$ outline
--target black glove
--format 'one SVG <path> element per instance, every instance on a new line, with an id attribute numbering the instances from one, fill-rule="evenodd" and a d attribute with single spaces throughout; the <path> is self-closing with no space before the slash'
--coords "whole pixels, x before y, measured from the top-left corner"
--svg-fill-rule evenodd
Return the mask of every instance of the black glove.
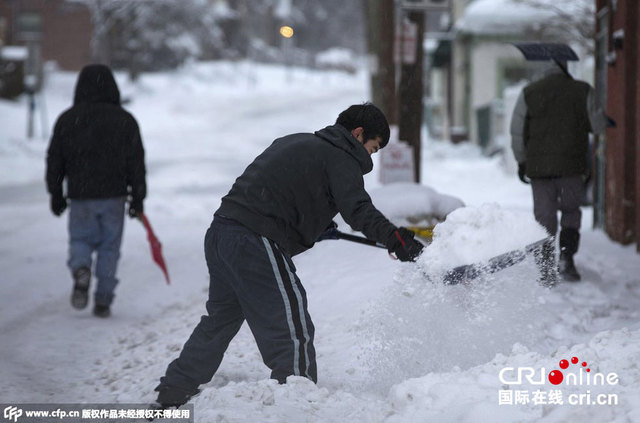
<path id="1" fill-rule="evenodd" d="M 332 239 L 336 240 L 339 239 L 337 232 L 337 225 L 338 224 L 333 221 L 331 221 L 331 222 L 326 228 L 319 236 L 315 242 L 319 242 L 323 240 Z"/>
<path id="2" fill-rule="evenodd" d="M 51 193 L 50 206 L 52 213 L 56 216 L 60 216 L 65 210 L 67 206 L 67 202 L 61 192 L 57 193 Z"/>
<path id="3" fill-rule="evenodd" d="M 422 243 L 414 239 L 415 235 L 413 232 L 403 227 L 401 227 L 393 232 L 386 244 L 387 248 L 390 253 L 394 253 L 399 260 L 404 262 L 409 261 L 415 261 L 422 251 L 424 247 Z"/>
<path id="4" fill-rule="evenodd" d="M 526 184 L 529 184 L 530 182 L 529 178 L 527 178 L 526 173 L 526 162 L 522 162 L 518 164 L 518 176 L 521 181 Z"/>
<path id="5" fill-rule="evenodd" d="M 128 214 L 130 218 L 136 218 L 142 215 L 143 211 L 143 203 L 142 199 L 132 199 L 129 204 Z"/>

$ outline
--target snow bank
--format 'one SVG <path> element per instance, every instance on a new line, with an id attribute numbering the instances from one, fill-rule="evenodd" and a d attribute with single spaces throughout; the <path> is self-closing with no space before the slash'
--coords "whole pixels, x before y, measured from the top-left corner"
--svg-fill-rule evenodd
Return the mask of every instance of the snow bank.
<path id="1" fill-rule="evenodd" d="M 543 305 L 548 292 L 535 283 L 536 268 L 532 258 L 512 268 L 476 279 L 468 286 L 445 286 L 442 282 L 442 273 L 458 265 L 482 262 L 495 255 L 518 248 L 545 236 L 544 230 L 528 214 L 502 209 L 496 204 L 488 204 L 478 207 L 467 207 L 458 209 L 449 214 L 446 220 L 435 227 L 433 243 L 426 248 L 416 265 L 402 266 L 395 276 L 395 285 L 389 289 L 384 301 L 372 306 L 365 321 L 373 341 L 368 347 L 368 359 L 373 368 L 373 378 L 379 385 L 387 387 L 404 379 L 420 376 L 429 372 L 449 371 L 454 367 L 465 368 L 485 362 L 499 352 L 507 352 L 515 342 L 527 341 L 527 345 L 536 345 L 544 336 L 542 327 L 546 321 Z"/>
<path id="2" fill-rule="evenodd" d="M 447 270 L 456 266 L 484 261 L 494 256 L 516 249 L 522 248 L 526 245 L 539 240 L 547 236 L 545 229 L 536 222 L 531 212 L 522 212 L 505 209 L 496 203 L 491 204 L 484 204 L 478 207 L 468 207 L 457 209 L 448 215 L 446 221 L 435 227 L 433 242 L 420 258 L 419 266 L 431 273 Z"/>
<path id="3" fill-rule="evenodd" d="M 598 333 L 588 343 L 559 348 L 549 356 L 534 352 L 517 343 L 507 355 L 498 354 L 488 363 L 463 371 L 436 373 L 402 382 L 391 389 L 389 399 L 395 411 L 388 422 L 428 421 L 451 422 L 474 422 L 481 421 L 502 422 L 525 421 L 562 422 L 571 421 L 612 422 L 638 421 L 640 417 L 640 404 L 634 400 L 640 397 L 640 369 L 637 364 L 640 358 L 638 347 L 640 331 L 623 329 Z M 617 385 L 586 385 L 586 375 L 582 385 L 563 384 L 553 385 L 546 379 L 546 375 L 553 369 L 559 369 L 559 360 L 572 358 L 587 362 L 592 373 L 608 374 L 614 372 L 620 377 Z M 541 369 L 545 369 L 545 381 L 544 385 L 533 385 L 525 381 L 522 385 L 503 385 L 498 375 L 504 367 L 530 367 L 536 370 L 536 378 Z M 499 394 L 500 390 L 530 392 L 527 403 L 514 405 L 506 403 L 499 404 Z M 536 405 L 533 394 L 537 389 L 543 392 L 560 391 L 561 404 L 550 404 L 542 395 Z M 600 394 L 608 395 L 613 393 L 612 401 L 618 400 L 618 406 L 594 404 Z M 575 369 L 568 368 L 565 374 L 578 373 Z"/>
<path id="4" fill-rule="evenodd" d="M 452 196 L 439 193 L 429 186 L 406 182 L 408 183 L 392 183 L 369 191 L 373 202 L 379 210 L 395 224 L 399 226 L 414 225 L 433 225 L 445 219 L 448 214 L 454 210 L 464 206 L 462 200 Z"/>

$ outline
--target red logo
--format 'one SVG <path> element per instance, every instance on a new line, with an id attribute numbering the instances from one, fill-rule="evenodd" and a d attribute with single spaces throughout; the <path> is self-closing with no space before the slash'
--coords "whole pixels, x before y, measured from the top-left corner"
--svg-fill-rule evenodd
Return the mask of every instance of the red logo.
<path id="1" fill-rule="evenodd" d="M 549 382 L 554 385 L 558 385 L 563 382 L 564 378 L 564 373 L 560 370 L 553 370 L 549 373 L 548 378 Z M 564 370 L 568 369 L 570 365 L 569 361 L 565 359 L 559 361 L 559 367 Z M 571 365 L 577 365 L 580 360 L 576 357 L 571 357 Z M 580 364 L 582 368 L 586 368 L 586 372 L 591 372 L 590 368 L 587 368 L 587 363 L 588 362 L 584 361 Z"/>

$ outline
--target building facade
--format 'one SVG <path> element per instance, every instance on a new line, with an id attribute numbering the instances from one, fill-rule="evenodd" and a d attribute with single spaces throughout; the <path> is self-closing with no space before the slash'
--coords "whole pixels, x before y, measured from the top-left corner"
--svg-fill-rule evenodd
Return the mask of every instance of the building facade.
<path id="1" fill-rule="evenodd" d="M 601 99 L 606 105 L 607 114 L 615 121 L 615 126 L 608 128 L 606 134 L 598 140 L 596 164 L 600 200 L 596 205 L 596 223 L 603 228 L 612 239 L 623 244 L 635 243 L 640 252 L 640 90 L 640 56 L 638 52 L 640 44 L 640 2 L 633 0 L 596 0 L 597 15 L 596 48 L 596 89 Z"/>
<path id="2" fill-rule="evenodd" d="M 66 70 L 78 70 L 91 61 L 91 40 L 93 29 L 90 12 L 88 8 L 80 2 L 76 2 L 65 0 L 0 0 L 0 21 L 5 23 L 0 28 L 4 32 L 0 36 L 4 41 L 5 46 L 28 46 L 31 52 L 36 52 L 41 62 L 51 61 L 56 62 L 59 68 Z"/>

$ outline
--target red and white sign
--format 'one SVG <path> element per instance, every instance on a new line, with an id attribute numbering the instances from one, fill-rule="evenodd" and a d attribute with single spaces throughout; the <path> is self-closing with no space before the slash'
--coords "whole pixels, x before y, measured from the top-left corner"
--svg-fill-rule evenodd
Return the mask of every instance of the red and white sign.
<path id="1" fill-rule="evenodd" d="M 417 49 L 418 25 L 405 19 L 401 25 L 400 34 L 396 34 L 394 50 L 394 59 L 396 63 L 410 64 L 415 64 L 417 57 Z"/>
<path id="2" fill-rule="evenodd" d="M 390 142 L 385 148 L 380 151 L 380 179 L 381 183 L 385 184 L 397 182 L 414 182 L 414 166 L 413 151 L 412 147 L 403 142 Z"/>

